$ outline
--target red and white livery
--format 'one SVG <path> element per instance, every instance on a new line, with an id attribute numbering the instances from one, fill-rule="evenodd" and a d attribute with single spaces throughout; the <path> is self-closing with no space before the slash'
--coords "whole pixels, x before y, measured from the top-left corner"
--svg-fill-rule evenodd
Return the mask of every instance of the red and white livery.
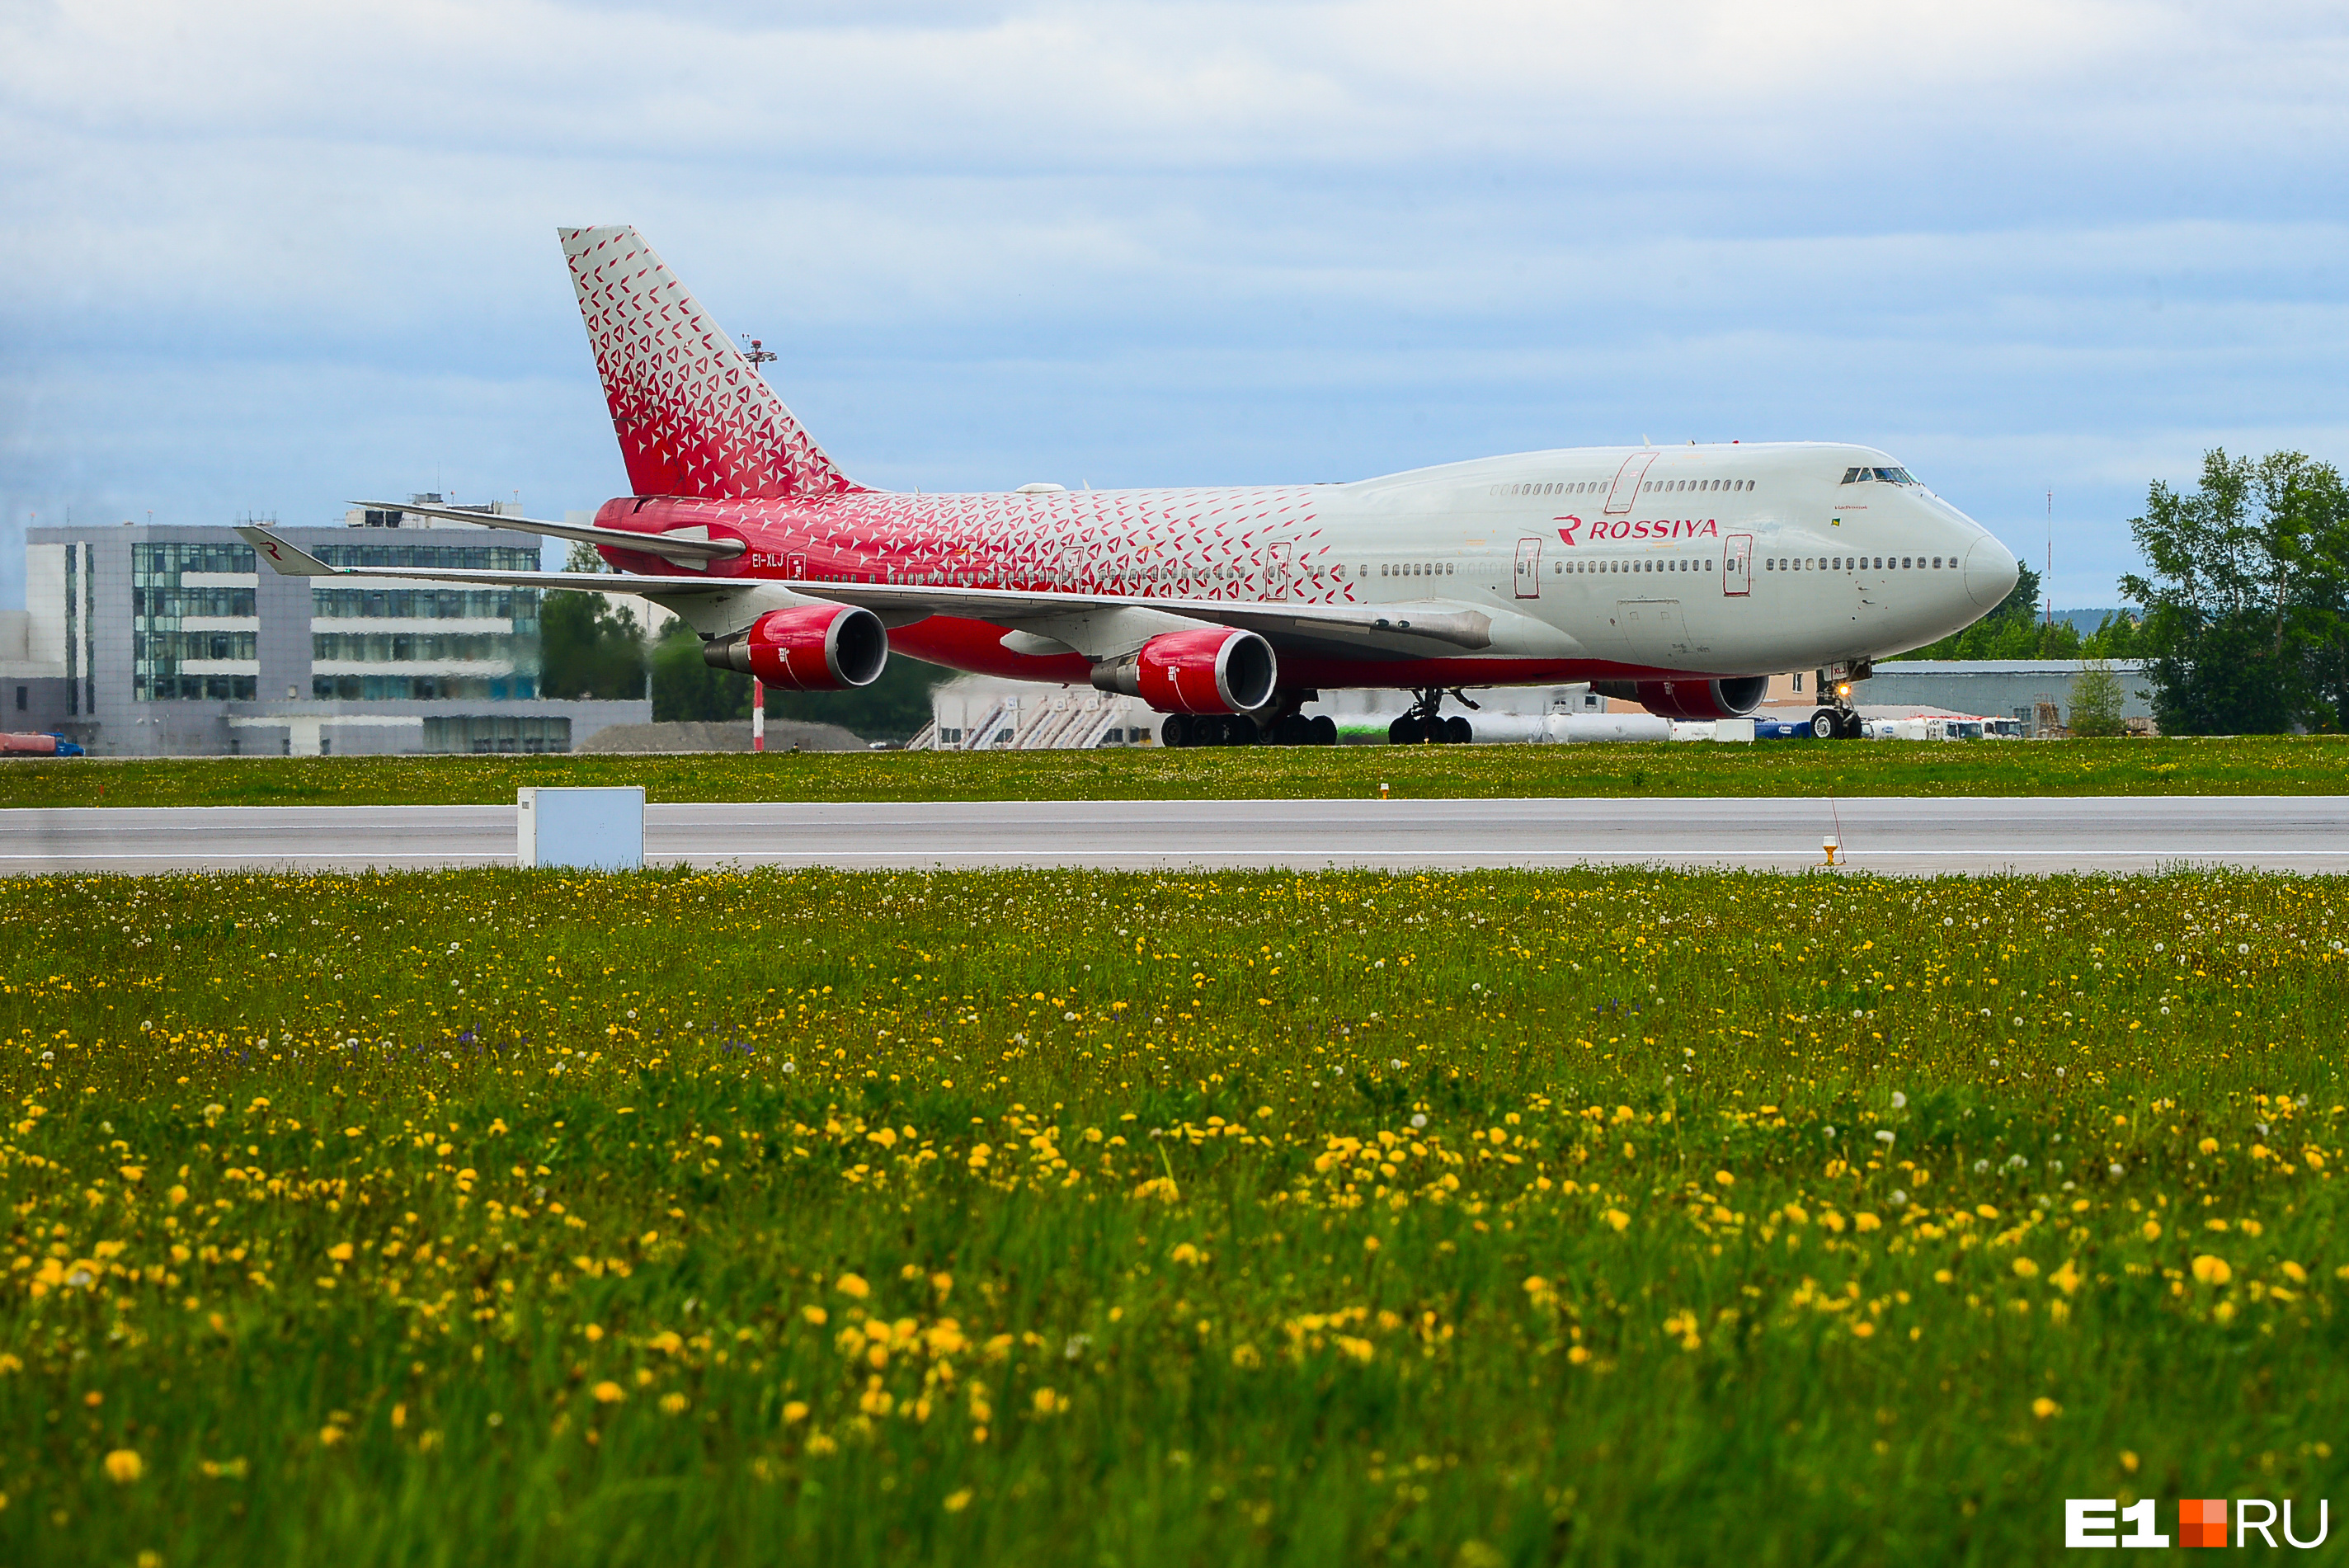
<path id="1" fill-rule="evenodd" d="M 1752 711 L 1772 672 L 1826 666 L 1849 670 L 1961 628 L 2003 599 L 2017 576 L 2012 553 L 1879 451 L 1826 442 L 1566 449 L 1484 459 L 1344 483 L 1074 492 L 1043 483 L 1013 492 L 926 495 L 872 490 L 843 474 L 635 229 L 616 226 L 559 231 L 633 491 L 580 525 L 461 512 L 453 517 L 592 544 L 621 575 L 366 568 L 366 575 L 639 594 L 677 612 L 702 635 L 709 662 L 802 690 L 864 685 L 895 651 L 958 670 L 1128 692 L 1171 714 L 1169 740 L 1334 739 L 1298 712 L 1319 690 L 1409 689 L 1429 721 L 1446 690 L 1590 680 L 1675 718 L 1724 717 Z M 257 528 L 246 532 L 282 572 L 336 572 Z M 1458 736 L 1440 720 L 1413 733 Z"/>

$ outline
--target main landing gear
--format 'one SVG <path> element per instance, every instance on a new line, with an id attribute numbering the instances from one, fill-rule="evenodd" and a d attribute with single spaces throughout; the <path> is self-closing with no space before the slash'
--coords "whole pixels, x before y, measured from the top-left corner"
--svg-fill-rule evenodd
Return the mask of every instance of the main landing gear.
<path id="1" fill-rule="evenodd" d="M 1338 739 L 1334 720 L 1326 715 L 1308 717 L 1299 712 L 1302 703 L 1318 696 L 1314 691 L 1282 691 L 1266 709 L 1256 714 L 1171 714 L 1161 726 L 1161 743 L 1169 748 L 1224 745 L 1336 745 Z"/>
<path id="2" fill-rule="evenodd" d="M 1415 689 L 1413 709 L 1390 725 L 1389 739 L 1391 744 L 1442 743 L 1466 744 L 1474 742 L 1473 725 L 1464 716 L 1444 717 L 1438 711 L 1445 691 L 1442 688 Z M 1479 706 L 1466 698 L 1458 688 L 1449 693 L 1473 711 Z"/>

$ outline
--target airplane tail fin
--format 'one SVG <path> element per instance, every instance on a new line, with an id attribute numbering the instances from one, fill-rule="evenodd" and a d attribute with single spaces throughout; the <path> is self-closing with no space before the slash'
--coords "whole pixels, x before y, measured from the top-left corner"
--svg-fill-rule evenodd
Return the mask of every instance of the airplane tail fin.
<path id="1" fill-rule="evenodd" d="M 811 498 L 859 489 L 831 462 L 739 349 L 631 225 L 558 229 L 634 493 L 708 499 Z"/>

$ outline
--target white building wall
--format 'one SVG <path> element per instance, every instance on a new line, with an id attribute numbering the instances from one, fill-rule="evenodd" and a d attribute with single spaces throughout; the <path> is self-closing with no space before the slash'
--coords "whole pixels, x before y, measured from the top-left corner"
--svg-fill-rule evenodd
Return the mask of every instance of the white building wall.
<path id="1" fill-rule="evenodd" d="M 62 674 L 66 657 L 66 545 L 61 544 L 33 544 L 26 546 L 26 599 L 30 620 L 26 658 L 29 663 L 56 664 Z"/>

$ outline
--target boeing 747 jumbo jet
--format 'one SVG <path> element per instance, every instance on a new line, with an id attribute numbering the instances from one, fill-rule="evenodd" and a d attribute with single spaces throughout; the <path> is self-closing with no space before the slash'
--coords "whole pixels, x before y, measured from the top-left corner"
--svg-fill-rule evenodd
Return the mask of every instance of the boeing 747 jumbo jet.
<path id="1" fill-rule="evenodd" d="M 707 660 L 792 690 L 836 690 L 870 684 L 894 650 L 957 670 L 1133 694 L 1165 714 L 1165 744 L 1332 743 L 1334 724 L 1299 711 L 1325 689 L 1381 687 L 1413 693 L 1397 741 L 1467 741 L 1469 722 L 1439 710 L 1469 688 L 1585 681 L 1671 718 L 1708 719 L 1751 713 L 1774 671 L 1820 669 L 1836 698 L 1812 719 L 1821 738 L 1859 732 L 1847 693 L 1875 659 L 1964 628 L 2005 597 L 2018 577 L 2013 554 L 1881 451 L 1825 442 L 1568 449 L 1489 458 L 1342 483 L 1092 492 L 1038 483 L 1005 493 L 910 494 L 866 488 L 843 473 L 633 227 L 559 230 L 633 490 L 578 525 L 390 503 L 365 503 L 592 544 L 620 574 L 329 567 L 262 528 L 241 530 L 278 571 L 638 594 L 676 612 L 703 637 Z"/>

